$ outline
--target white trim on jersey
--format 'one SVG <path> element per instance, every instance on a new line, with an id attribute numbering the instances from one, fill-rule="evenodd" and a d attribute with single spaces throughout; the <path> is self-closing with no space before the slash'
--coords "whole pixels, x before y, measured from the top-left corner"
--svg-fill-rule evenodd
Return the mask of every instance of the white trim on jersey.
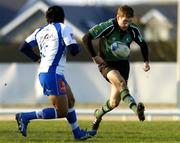
<path id="1" fill-rule="evenodd" d="M 97 36 L 93 38 L 96 39 L 103 33 L 103 32 L 112 27 L 114 26 L 112 25 L 111 25 L 106 28 L 102 30 L 104 31 L 102 31 L 97 35 L 95 35 Z M 115 29 L 113 28 L 109 33 L 113 31 Z M 94 28 L 93 26 L 92 30 Z"/>

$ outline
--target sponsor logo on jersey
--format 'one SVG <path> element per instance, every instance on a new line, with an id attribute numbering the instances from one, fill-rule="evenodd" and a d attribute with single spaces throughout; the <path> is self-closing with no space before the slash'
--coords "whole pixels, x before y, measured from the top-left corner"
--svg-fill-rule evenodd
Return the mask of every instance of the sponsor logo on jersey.
<path id="1" fill-rule="evenodd" d="M 48 39 L 49 37 L 49 35 L 47 33 L 44 37 L 44 39 Z"/>

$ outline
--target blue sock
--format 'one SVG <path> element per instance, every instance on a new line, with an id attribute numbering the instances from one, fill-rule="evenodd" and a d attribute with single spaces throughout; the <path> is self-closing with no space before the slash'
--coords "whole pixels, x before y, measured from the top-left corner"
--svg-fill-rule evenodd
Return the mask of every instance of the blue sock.
<path id="1" fill-rule="evenodd" d="M 57 118 L 57 112 L 55 108 L 45 108 L 39 111 L 30 112 L 26 112 L 24 113 L 23 111 L 23 117 L 28 120 L 39 119 L 53 119 Z"/>
<path id="2" fill-rule="evenodd" d="M 68 113 L 66 117 L 66 118 L 68 121 L 72 129 L 72 131 L 74 135 L 74 136 L 78 136 L 78 134 L 80 130 L 77 120 L 76 116 L 76 112 L 75 112 L 74 108 L 70 108 L 69 110 L 68 108 Z"/>
<path id="3" fill-rule="evenodd" d="M 58 118 L 57 114 L 57 110 L 54 108 L 45 108 L 39 111 L 36 111 L 36 115 L 38 119 L 53 119 Z"/>
<path id="4" fill-rule="evenodd" d="M 34 111 L 32 112 L 23 112 L 22 114 L 24 118 L 25 116 L 25 119 L 30 120 L 37 119 L 36 112 Z"/>

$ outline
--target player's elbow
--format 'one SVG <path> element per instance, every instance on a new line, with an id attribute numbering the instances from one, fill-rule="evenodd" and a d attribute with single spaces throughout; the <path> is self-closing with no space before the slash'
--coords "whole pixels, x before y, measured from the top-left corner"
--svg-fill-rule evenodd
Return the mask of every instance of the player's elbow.
<path id="1" fill-rule="evenodd" d="M 75 44 L 72 44 L 68 46 L 68 53 L 69 51 L 70 55 L 75 56 L 79 53 L 81 52 L 81 47 L 79 45 Z"/>
<path id="2" fill-rule="evenodd" d="M 21 44 L 19 48 L 20 51 L 24 53 L 28 50 L 26 49 L 30 49 L 30 47 L 28 43 L 26 42 L 25 42 Z"/>
<path id="3" fill-rule="evenodd" d="M 87 40 L 87 34 L 85 34 L 82 38 L 83 43 L 85 43 Z"/>
<path id="4" fill-rule="evenodd" d="M 25 48 L 25 42 L 23 43 L 19 46 L 19 50 L 22 52 Z"/>
<path id="5" fill-rule="evenodd" d="M 87 44 L 91 41 L 91 37 L 89 33 L 86 33 L 82 38 L 83 43 L 86 45 L 89 45 Z"/>

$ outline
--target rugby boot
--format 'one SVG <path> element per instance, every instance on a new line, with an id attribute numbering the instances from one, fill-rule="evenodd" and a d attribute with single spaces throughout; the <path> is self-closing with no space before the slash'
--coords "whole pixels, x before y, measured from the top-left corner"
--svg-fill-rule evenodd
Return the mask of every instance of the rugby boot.
<path id="1" fill-rule="evenodd" d="M 145 108 L 144 104 L 140 102 L 139 104 L 138 102 L 137 109 L 137 113 L 139 120 L 143 122 L 145 119 L 145 115 L 144 114 Z"/>
<path id="2" fill-rule="evenodd" d="M 73 137 L 77 140 L 85 140 L 89 138 L 90 138 L 96 134 L 96 131 L 94 130 L 87 131 L 85 130 L 80 130 L 78 134 L 75 136 Z"/>
<path id="3" fill-rule="evenodd" d="M 23 113 L 17 113 L 15 117 L 16 120 L 18 125 L 18 128 L 22 135 L 25 137 L 27 136 L 27 128 L 29 121 L 27 120 L 23 117 Z"/>

